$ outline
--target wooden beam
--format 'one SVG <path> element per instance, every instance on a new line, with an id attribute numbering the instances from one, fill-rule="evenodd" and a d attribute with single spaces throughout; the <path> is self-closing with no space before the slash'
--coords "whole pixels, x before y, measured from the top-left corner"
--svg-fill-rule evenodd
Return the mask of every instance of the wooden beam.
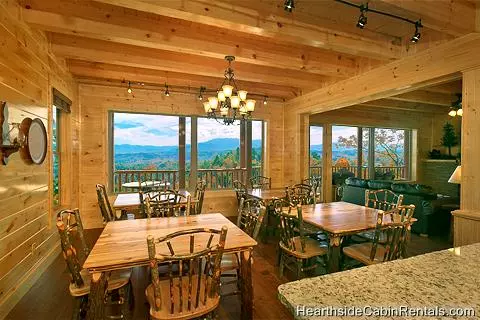
<path id="1" fill-rule="evenodd" d="M 289 111 L 296 113 L 313 113 L 322 112 L 404 93 L 436 84 L 445 83 L 459 78 L 458 72 L 480 66 L 480 34 L 474 33 L 453 40 L 448 43 L 426 50 L 414 56 L 407 57 L 384 66 L 380 67 L 356 77 L 338 82 L 332 85 L 319 89 L 287 102 Z"/>
<path id="2" fill-rule="evenodd" d="M 222 80 L 218 78 L 194 75 L 183 73 L 169 72 L 158 70 L 139 68 L 117 65 L 91 62 L 76 60 L 68 60 L 67 63 L 70 71 L 80 82 L 84 83 L 93 80 L 113 80 L 113 82 L 119 82 L 123 80 L 135 82 L 142 82 L 148 84 L 158 84 L 162 85 L 168 81 L 168 85 L 177 86 L 198 88 L 203 86 L 211 90 L 219 89 Z M 241 81 L 237 81 L 238 87 L 246 90 L 251 93 L 284 99 L 290 99 L 300 95 L 301 91 L 299 88 Z"/>
<path id="3" fill-rule="evenodd" d="M 428 104 L 444 106 L 448 107 L 452 105 L 452 101 L 453 102 L 457 100 L 457 96 L 453 94 L 448 94 L 436 92 L 432 92 L 423 90 L 418 90 L 394 96 L 389 97 L 386 99 L 392 100 Z"/>
<path id="4" fill-rule="evenodd" d="M 291 15 L 280 16 L 274 15 L 263 15 L 257 11 L 234 4 L 219 1 L 195 0 L 162 1 L 161 4 L 156 1 L 124 0 L 95 0 L 99 2 L 114 5 L 184 20 L 261 36 L 277 40 L 331 50 L 344 53 L 385 60 L 400 58 L 402 51 L 401 46 L 395 45 L 388 41 L 373 40 L 368 38 L 327 29 L 314 25 L 303 23 L 292 19 Z"/>
<path id="5" fill-rule="evenodd" d="M 398 8 L 405 12 L 408 16 L 414 20 L 421 18 L 422 23 L 425 27 L 455 36 L 461 36 L 475 31 L 475 4 L 470 2 L 455 0 L 438 0 L 433 3 L 432 1 L 393 0 L 379 0 L 384 4 L 390 7 Z M 382 4 L 376 3 L 377 6 Z"/>
<path id="6" fill-rule="evenodd" d="M 406 111 L 410 112 L 433 113 L 447 113 L 449 108 L 444 106 L 428 104 L 407 102 L 405 101 L 401 101 L 384 99 L 377 100 L 371 101 L 357 105 L 357 106 L 361 106 L 377 108 L 392 110 Z"/>
<path id="7" fill-rule="evenodd" d="M 226 62 L 219 59 L 195 56 L 190 54 L 176 53 L 168 51 L 147 48 L 79 37 L 68 36 L 59 34 L 51 34 L 52 49 L 57 56 L 75 59 L 151 69 L 184 73 L 186 72 L 197 75 L 216 77 L 222 77 L 227 66 Z M 333 80 L 331 78 L 305 72 L 253 65 L 235 61 L 234 66 L 236 79 L 248 81 L 291 86 L 293 82 L 300 87 L 310 88 L 315 86 L 319 86 Z"/>
<path id="8" fill-rule="evenodd" d="M 263 37 L 202 25 L 198 23 L 186 23 L 182 20 L 166 17 L 160 17 L 154 20 L 149 14 L 107 5 L 92 5 L 89 1 L 76 2 L 28 0 L 23 11 L 23 17 L 30 25 L 45 31 L 74 35 L 103 40 L 158 49 L 199 55 L 219 59 L 223 59 L 225 55 L 235 55 L 238 61 L 253 64 L 315 73 L 334 77 L 347 78 L 356 74 L 358 69 L 358 64 L 354 56 L 344 55 L 320 49 L 299 45 L 287 45 L 269 41 Z M 367 61 L 367 65 L 376 63 Z"/>

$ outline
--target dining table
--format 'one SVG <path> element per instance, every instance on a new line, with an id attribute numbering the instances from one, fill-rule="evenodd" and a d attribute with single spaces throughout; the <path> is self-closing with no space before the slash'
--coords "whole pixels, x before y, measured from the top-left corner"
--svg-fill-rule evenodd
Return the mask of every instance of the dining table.
<path id="1" fill-rule="evenodd" d="M 379 210 L 347 202 L 339 201 L 340 202 L 321 203 L 310 205 L 303 205 L 302 210 L 303 222 L 308 224 L 319 230 L 323 231 L 328 235 L 329 247 L 328 254 L 327 271 L 330 273 L 340 271 L 341 245 L 345 237 L 351 235 L 376 229 L 377 217 Z M 386 225 L 392 222 L 387 215 L 382 223 Z M 412 222 L 417 221 L 413 217 Z"/>
<path id="2" fill-rule="evenodd" d="M 258 188 L 254 189 L 247 189 L 247 195 L 255 197 L 261 199 L 267 204 L 273 201 L 273 200 L 282 198 L 286 196 L 286 191 L 284 188 L 270 189 L 263 189 Z"/>
<path id="3" fill-rule="evenodd" d="M 102 319 L 104 308 L 102 294 L 105 290 L 110 272 L 116 270 L 149 265 L 149 259 L 147 247 L 147 236 L 152 235 L 157 239 L 175 232 L 198 228 L 207 228 L 220 230 L 225 225 L 228 229 L 223 253 L 237 253 L 240 257 L 240 273 L 241 319 L 253 319 L 253 291 L 251 270 L 252 266 L 252 251 L 257 242 L 220 213 L 210 213 L 188 216 L 161 218 L 122 220 L 108 222 L 84 263 L 83 268 L 89 271 L 91 278 L 91 288 L 92 306 L 88 312 L 87 319 Z M 186 237 L 181 237 L 171 244 L 181 253 L 184 249 L 186 254 L 189 250 L 190 239 Z M 208 235 L 202 233 L 195 246 L 200 251 L 208 239 Z M 157 249 L 157 255 L 162 254 L 169 255 L 169 248 L 165 245 Z M 201 236 L 206 238 L 202 241 Z"/>
<path id="4" fill-rule="evenodd" d="M 147 180 L 149 181 L 138 182 L 140 181 L 127 182 L 122 184 L 122 188 L 128 189 L 132 189 L 136 190 L 140 189 L 145 190 L 149 190 L 153 188 L 159 188 L 157 187 L 167 188 L 171 186 L 170 182 L 163 181 Z"/>

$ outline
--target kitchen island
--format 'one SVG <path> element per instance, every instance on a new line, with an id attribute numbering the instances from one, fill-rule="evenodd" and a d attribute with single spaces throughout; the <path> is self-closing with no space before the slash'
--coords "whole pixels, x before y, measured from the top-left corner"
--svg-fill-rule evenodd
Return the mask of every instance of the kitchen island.
<path id="1" fill-rule="evenodd" d="M 420 313 L 439 312 L 475 312 L 475 316 L 458 317 L 462 319 L 477 319 L 480 315 L 480 243 L 441 251 L 413 257 L 312 278 L 308 278 L 280 285 L 278 289 L 278 296 L 280 300 L 294 315 L 296 319 L 325 319 L 332 318 L 366 319 L 372 313 L 377 315 L 382 311 L 385 316 L 381 319 L 421 319 L 425 317 L 414 317 L 410 314 L 395 314 L 395 312 L 416 312 Z M 352 312 L 357 312 L 357 317 L 342 316 L 347 313 L 352 316 Z M 464 310 L 454 310 L 450 308 L 467 308 Z M 443 319 L 454 318 L 446 315 Z M 325 316 L 329 311 L 331 316 Z M 331 312 L 337 312 L 335 317 Z M 428 317 L 434 319 L 440 317 Z"/>

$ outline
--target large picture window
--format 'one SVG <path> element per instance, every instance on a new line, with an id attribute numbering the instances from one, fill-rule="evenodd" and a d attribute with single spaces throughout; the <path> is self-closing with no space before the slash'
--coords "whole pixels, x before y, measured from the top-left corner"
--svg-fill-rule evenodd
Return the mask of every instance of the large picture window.
<path id="1" fill-rule="evenodd" d="M 249 174 L 262 171 L 263 165 L 263 148 L 264 130 L 263 121 L 252 121 L 251 144 L 241 143 L 249 136 L 246 132 L 247 124 L 236 123 L 230 126 L 226 126 L 214 120 L 201 117 L 195 118 L 195 126 L 192 126 L 192 118 L 165 115 L 112 112 L 111 117 L 111 143 L 113 187 L 113 192 L 127 192 L 135 190 L 136 182 L 144 182 L 151 181 L 161 183 L 167 182 L 172 188 L 189 187 L 196 181 L 202 180 L 207 183 L 207 187 L 213 189 L 232 188 L 234 179 L 246 182 Z M 246 164 L 247 154 L 252 160 L 252 171 L 248 172 L 249 168 Z M 192 141 L 196 141 L 196 148 L 192 148 Z M 250 150 L 242 147 L 246 145 L 251 145 Z"/>
<path id="2" fill-rule="evenodd" d="M 53 206 L 60 206 L 60 196 L 61 162 L 60 144 L 61 142 L 59 138 L 60 134 L 60 120 L 61 110 L 54 105 L 52 108 L 52 141 L 51 145 L 52 151 L 52 172 L 53 182 L 52 180 L 53 188 Z"/>

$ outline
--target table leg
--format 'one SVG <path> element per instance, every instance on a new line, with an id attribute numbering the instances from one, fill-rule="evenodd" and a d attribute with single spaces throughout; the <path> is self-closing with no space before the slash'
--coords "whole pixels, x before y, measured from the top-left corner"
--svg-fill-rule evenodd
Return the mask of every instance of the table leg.
<path id="1" fill-rule="evenodd" d="M 107 276 L 103 273 L 93 273 L 91 282 L 90 287 L 90 293 L 88 299 L 88 306 L 86 318 L 88 320 L 103 320 L 105 312 L 105 304 L 104 300 L 107 287 Z"/>
<path id="2" fill-rule="evenodd" d="M 344 239 L 340 236 L 336 235 L 330 235 L 329 241 L 328 262 L 328 273 L 332 273 L 340 271 L 341 246 L 342 240 Z"/>
<path id="3" fill-rule="evenodd" d="M 240 254 L 240 261 L 241 284 L 241 320 L 253 320 L 253 296 L 252 273 L 252 247 L 248 250 L 242 251 Z"/>

